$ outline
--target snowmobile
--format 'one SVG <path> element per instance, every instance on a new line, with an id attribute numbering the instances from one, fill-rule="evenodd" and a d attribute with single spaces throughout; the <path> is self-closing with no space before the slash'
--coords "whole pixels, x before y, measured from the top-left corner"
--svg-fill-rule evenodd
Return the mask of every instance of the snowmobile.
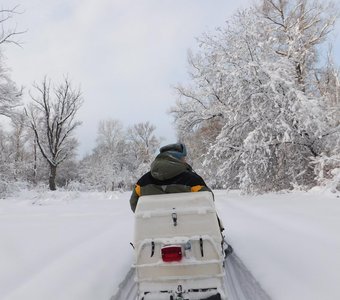
<path id="1" fill-rule="evenodd" d="M 139 198 L 135 214 L 135 233 L 134 237 L 136 280 L 138 287 L 138 300 L 228 300 L 224 278 L 224 256 L 223 241 L 211 192 L 197 192 L 195 193 L 180 193 L 145 196 Z"/>

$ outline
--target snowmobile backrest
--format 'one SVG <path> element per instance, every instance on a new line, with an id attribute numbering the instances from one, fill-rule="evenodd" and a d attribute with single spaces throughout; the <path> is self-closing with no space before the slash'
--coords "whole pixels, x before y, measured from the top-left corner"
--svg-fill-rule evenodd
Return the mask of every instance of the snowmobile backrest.
<path id="1" fill-rule="evenodd" d="M 212 193 L 207 191 L 203 192 L 199 192 L 195 193 L 191 192 L 187 193 L 174 193 L 153 195 L 145 196 L 141 196 L 138 201 L 135 213 L 137 214 L 149 212 L 162 211 L 172 209 L 175 207 L 186 208 L 194 209 L 196 211 L 209 208 L 215 210 L 215 208 Z"/>
<path id="2" fill-rule="evenodd" d="M 150 239 L 178 237 L 209 236 L 217 242 L 215 243 L 220 243 L 221 237 L 214 203 L 212 193 L 206 192 L 165 194 L 157 195 L 143 196 L 139 198 L 135 213 L 135 246 L 138 246 L 143 240 Z"/>

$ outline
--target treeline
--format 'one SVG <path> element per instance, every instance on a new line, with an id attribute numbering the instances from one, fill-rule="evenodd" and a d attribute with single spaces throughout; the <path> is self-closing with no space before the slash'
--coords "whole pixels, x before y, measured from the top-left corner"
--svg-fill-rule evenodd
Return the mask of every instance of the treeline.
<path id="1" fill-rule="evenodd" d="M 155 136 L 155 127 L 148 122 L 136 124 L 126 129 L 118 120 L 105 120 L 99 123 L 96 145 L 91 154 L 85 156 L 82 160 L 77 159 L 77 150 L 78 142 L 75 136 L 75 130 L 82 124 L 77 118 L 77 113 L 84 101 L 80 89 L 74 87 L 70 79 L 66 78 L 61 82 L 54 82 L 47 77 L 32 86 L 26 94 L 12 81 L 1 54 L 4 46 L 16 46 L 19 42 L 17 36 L 23 33 L 6 27 L 6 23 L 18 13 L 17 7 L 10 9 L 4 9 L 0 11 L 0 22 L 2 26 L 0 33 L 0 168 L 0 198 L 10 194 L 13 190 L 25 187 L 35 187 L 39 185 L 48 185 L 50 190 L 56 190 L 57 186 L 80 190 L 99 190 L 130 189 L 135 180 L 146 170 L 159 147 L 161 139 Z"/>
<path id="2" fill-rule="evenodd" d="M 148 122 L 136 124 L 128 128 L 124 128 L 122 123 L 117 120 L 109 120 L 101 121 L 99 125 L 95 147 L 91 153 L 79 160 L 76 154 L 77 141 L 73 136 L 64 144 L 56 158 L 51 156 L 53 150 L 46 150 L 51 146 L 45 141 L 41 141 L 41 146 L 37 146 L 37 140 L 33 130 L 26 122 L 12 118 L 9 131 L 0 130 L 0 197 L 4 197 L 21 188 L 34 188 L 41 185 L 45 190 L 48 183 L 51 190 L 61 187 L 69 190 L 88 191 L 92 190 L 99 191 L 125 190 L 130 189 L 140 175 L 147 171 L 160 146 L 161 139 L 157 137 L 154 132 L 156 128 Z M 47 133 L 44 127 L 35 129 L 41 131 Z M 55 175 L 51 186 L 51 175 Z M 47 160 L 42 151 L 46 151 Z"/>
<path id="3" fill-rule="evenodd" d="M 260 193 L 298 188 L 309 189 L 318 185 L 326 185 L 334 190 L 340 190 L 340 74 L 332 53 L 331 34 L 339 14 L 338 8 L 333 2 L 305 0 L 260 0 L 258 4 L 237 13 L 222 27 L 213 32 L 204 34 L 198 39 L 199 51 L 188 55 L 190 82 L 176 87 L 179 97 L 171 112 L 174 117 L 179 140 L 186 143 L 189 151 L 188 160 L 211 187 L 238 189 L 248 193 Z M 46 78 L 32 88 L 28 104 L 24 107 L 22 103 L 22 92 L 11 79 L 0 55 L 0 115 L 11 120 L 10 130 L 0 129 L 0 196 L 4 195 L 18 184 L 35 185 L 48 182 L 51 191 L 61 186 L 79 190 L 83 189 L 110 190 L 119 188 L 129 189 L 138 177 L 147 170 L 160 145 L 161 139 L 155 135 L 155 127 L 147 121 L 126 129 L 118 120 L 104 120 L 99 124 L 96 145 L 92 152 L 80 160 L 76 159 L 77 140 L 74 134 L 80 123 L 75 116 L 83 101 L 81 91 L 74 87 L 67 77 L 62 83 L 53 83 Z M 3 30 L 0 34 L 0 52 L 6 43 L 15 43 L 16 32 Z M 1 24 L 5 24 L 8 15 L 15 14 L 14 10 L 3 11 Z"/>

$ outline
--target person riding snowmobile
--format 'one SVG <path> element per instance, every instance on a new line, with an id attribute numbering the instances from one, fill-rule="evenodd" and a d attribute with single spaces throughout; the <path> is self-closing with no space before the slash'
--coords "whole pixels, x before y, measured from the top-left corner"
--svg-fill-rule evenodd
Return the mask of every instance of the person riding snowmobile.
<path id="1" fill-rule="evenodd" d="M 150 171 L 143 175 L 136 183 L 130 199 L 130 207 L 134 213 L 140 196 L 160 194 L 173 193 L 192 192 L 209 191 L 213 194 L 212 190 L 208 187 L 202 178 L 198 174 L 194 172 L 192 168 L 185 160 L 187 153 L 186 146 L 182 143 L 177 143 L 164 146 L 160 148 L 160 152 L 152 163 Z"/>
<path id="2" fill-rule="evenodd" d="M 214 198 L 212 190 L 208 187 L 204 181 L 192 168 L 185 160 L 187 153 L 185 144 L 181 143 L 177 143 L 164 146 L 160 148 L 160 152 L 152 163 L 150 171 L 143 175 L 136 183 L 130 198 L 131 211 L 135 212 L 139 197 L 141 196 L 172 193 L 195 192 L 207 191 L 211 192 Z M 225 253 L 226 257 L 233 252 L 233 248 L 227 244 L 222 233 L 225 230 L 223 224 L 220 218 L 216 215 L 223 240 L 222 247 L 223 249 L 223 241 L 227 246 Z"/>

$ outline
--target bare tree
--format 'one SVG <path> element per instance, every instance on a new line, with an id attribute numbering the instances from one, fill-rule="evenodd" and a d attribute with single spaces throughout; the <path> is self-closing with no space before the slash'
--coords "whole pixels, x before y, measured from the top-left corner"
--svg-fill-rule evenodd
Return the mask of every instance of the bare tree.
<path id="1" fill-rule="evenodd" d="M 150 163 L 151 160 L 155 153 L 158 149 L 160 145 L 161 140 L 154 135 L 154 130 L 155 132 L 156 127 L 148 122 L 143 123 L 139 123 L 132 126 L 128 131 L 128 135 L 129 139 L 132 143 L 136 156 L 140 163 Z"/>
<path id="2" fill-rule="evenodd" d="M 119 120 L 109 119 L 107 120 L 103 120 L 99 122 L 98 130 L 97 143 L 100 148 L 105 151 L 111 153 L 109 154 L 113 155 L 113 153 L 119 153 L 122 142 L 123 144 L 124 138 L 124 134 L 123 125 Z"/>
<path id="3" fill-rule="evenodd" d="M 69 157 L 74 151 L 77 144 L 76 140 L 72 135 L 74 130 L 82 123 L 74 119 L 83 101 L 80 90 L 74 90 L 66 77 L 63 82 L 51 91 L 51 82 L 45 77 L 40 85 L 35 84 L 36 95 L 31 95 L 32 102 L 25 110 L 29 123 L 29 127 L 33 130 L 38 147 L 48 163 L 50 168 L 49 187 L 52 190 L 56 190 L 56 181 L 57 167 Z"/>

